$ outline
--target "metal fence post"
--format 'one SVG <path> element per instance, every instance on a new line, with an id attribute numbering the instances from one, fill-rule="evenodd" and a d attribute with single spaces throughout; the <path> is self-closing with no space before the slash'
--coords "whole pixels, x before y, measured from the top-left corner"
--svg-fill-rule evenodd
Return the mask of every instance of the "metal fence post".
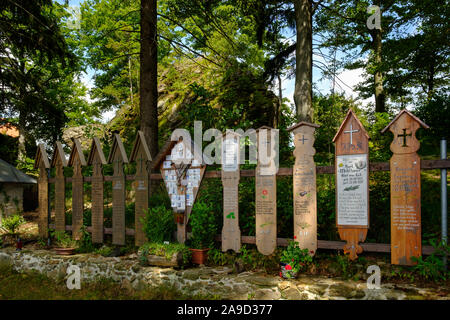
<path id="1" fill-rule="evenodd" d="M 441 217 L 442 239 L 442 243 L 447 246 L 447 187 L 447 169 L 441 169 Z M 447 141 L 443 138 L 440 142 L 441 159 L 443 160 L 447 159 Z M 445 253 L 443 257 L 444 270 L 447 270 L 447 256 Z"/>

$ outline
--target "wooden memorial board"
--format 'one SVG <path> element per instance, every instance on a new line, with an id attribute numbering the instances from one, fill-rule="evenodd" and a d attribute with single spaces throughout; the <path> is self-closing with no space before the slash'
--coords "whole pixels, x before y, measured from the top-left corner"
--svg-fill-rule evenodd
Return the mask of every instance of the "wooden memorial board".
<path id="1" fill-rule="evenodd" d="M 88 158 L 88 165 L 92 166 L 91 190 L 92 206 L 91 210 L 92 238 L 92 243 L 103 243 L 104 237 L 104 227 L 103 223 L 104 215 L 103 216 L 104 208 L 104 178 L 102 170 L 102 166 L 107 164 L 101 145 L 99 138 L 94 137 L 91 146 L 90 152 Z"/>
<path id="2" fill-rule="evenodd" d="M 271 132 L 272 128 L 264 126 L 257 130 L 258 152 L 258 160 L 255 175 L 255 191 L 256 197 L 255 201 L 256 217 L 256 243 L 258 251 L 265 255 L 270 255 L 275 251 L 277 243 L 277 228 L 276 177 L 277 170 L 270 164 L 261 164 L 261 148 L 267 148 L 266 154 L 270 155 L 272 151 L 271 138 Z"/>
<path id="3" fill-rule="evenodd" d="M 38 228 L 39 236 L 43 238 L 48 238 L 48 227 L 49 207 L 48 209 L 49 201 L 49 196 L 48 175 L 47 170 L 50 169 L 50 164 L 49 159 L 47 153 L 43 144 L 42 143 L 38 145 L 34 166 L 35 169 L 39 169 L 38 188 L 38 202 L 39 206 L 38 217 Z"/>
<path id="4" fill-rule="evenodd" d="M 124 164 L 128 163 L 128 159 L 123 144 L 119 135 L 116 132 L 113 137 L 113 142 L 108 159 L 108 164 L 113 164 L 112 191 L 112 205 L 113 209 L 112 220 L 112 227 L 113 231 L 112 242 L 115 245 L 125 245 L 125 200 L 126 190 L 124 168 Z"/>
<path id="5" fill-rule="evenodd" d="M 223 135 L 222 148 L 222 169 L 223 199 L 223 217 L 222 240 L 222 251 L 233 250 L 239 253 L 241 246 L 241 232 L 239 226 L 239 195 L 238 190 L 240 175 L 240 167 L 239 163 L 240 157 L 240 135 L 232 131 L 228 131 Z"/>
<path id="6" fill-rule="evenodd" d="M 349 253 L 349 258 L 352 260 L 356 259 L 358 254 L 362 253 L 362 248 L 358 243 L 365 241 L 369 225 L 369 172 L 368 141 L 369 137 L 363 126 L 350 108 L 345 118 L 333 140 L 335 144 L 336 199 L 336 223 L 341 240 L 348 241 L 344 248 L 344 253 Z"/>
<path id="7" fill-rule="evenodd" d="M 139 131 L 131 153 L 130 161 L 136 162 L 136 169 L 135 180 L 133 184 L 135 192 L 135 242 L 136 246 L 142 246 L 147 240 L 143 227 L 142 219 L 144 219 L 149 205 L 149 182 L 150 164 L 152 160 L 145 137 L 142 131 Z"/>
<path id="8" fill-rule="evenodd" d="M 67 167 L 67 162 L 65 154 L 61 142 L 57 141 L 55 144 L 54 152 L 51 163 L 51 167 L 55 167 L 55 197 L 54 201 L 55 207 L 55 231 L 65 232 L 65 186 L 64 167 Z"/>
<path id="9" fill-rule="evenodd" d="M 420 165 L 420 158 L 416 152 L 420 148 L 420 144 L 415 135 L 416 131 L 422 126 L 424 128 L 429 128 L 426 124 L 405 109 L 400 112 L 388 126 L 382 130 L 382 134 L 388 129 L 395 135 L 390 147 L 393 154 L 390 161 L 390 168 L 391 184 L 390 188 L 391 196 L 391 263 L 401 265 L 415 265 L 410 257 L 420 257 L 422 252 L 421 241 L 421 188 Z"/>
<path id="10" fill-rule="evenodd" d="M 161 150 L 154 161 L 153 168 L 159 168 L 171 201 L 172 208 L 176 217 L 177 227 L 177 241 L 183 244 L 186 240 L 186 227 L 206 168 L 206 165 L 202 158 L 202 152 L 191 139 L 184 137 L 185 139 L 174 141 L 169 140 Z M 197 152 L 193 151 L 197 148 Z M 180 162 L 184 159 L 183 163 Z"/>
<path id="11" fill-rule="evenodd" d="M 83 224 L 83 214 L 84 210 L 83 193 L 83 182 L 82 167 L 87 165 L 79 140 L 72 138 L 73 144 L 69 160 L 69 166 L 73 167 L 72 186 L 72 236 L 75 240 L 79 240 L 81 238 L 81 234 L 80 230 Z"/>
<path id="12" fill-rule="evenodd" d="M 299 247 L 303 249 L 307 248 L 310 254 L 314 255 L 317 249 L 317 207 L 316 184 L 316 167 L 314 161 L 315 150 L 313 146 L 315 138 L 314 135 L 315 130 L 319 125 L 301 122 L 288 129 L 294 133 L 294 139 L 295 151 L 294 149 L 295 163 L 293 168 L 294 222 L 294 240 L 299 243 Z"/>

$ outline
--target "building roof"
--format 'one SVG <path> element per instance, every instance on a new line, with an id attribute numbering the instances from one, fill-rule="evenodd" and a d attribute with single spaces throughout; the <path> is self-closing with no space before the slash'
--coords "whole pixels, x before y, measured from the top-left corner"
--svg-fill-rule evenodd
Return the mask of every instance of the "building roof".
<path id="1" fill-rule="evenodd" d="M 16 183 L 29 184 L 33 184 L 37 183 L 37 181 L 19 170 L 10 164 L 5 161 L 1 159 L 0 160 L 0 183 Z"/>

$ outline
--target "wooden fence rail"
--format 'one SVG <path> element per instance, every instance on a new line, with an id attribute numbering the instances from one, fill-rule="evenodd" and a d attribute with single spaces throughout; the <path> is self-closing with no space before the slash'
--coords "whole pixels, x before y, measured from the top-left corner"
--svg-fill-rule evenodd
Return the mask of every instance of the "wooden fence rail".
<path id="1" fill-rule="evenodd" d="M 421 160 L 421 170 L 444 169 L 450 169 L 450 160 Z M 391 252 L 391 245 L 378 243 L 362 243 L 361 245 L 364 251 L 371 252 L 387 253 Z M 318 248 L 336 250 L 342 249 L 345 242 L 341 241 L 336 241 L 318 240 Z M 385 171 L 390 171 L 390 166 L 389 162 L 373 162 L 369 164 L 370 172 Z M 335 170 L 335 166 L 317 166 L 316 170 L 317 174 L 334 174 Z M 203 178 L 221 178 L 222 170 L 215 171 L 206 171 Z M 292 176 L 293 172 L 292 168 L 280 168 L 276 176 Z M 255 236 L 241 236 L 241 243 L 250 244 L 255 244 L 256 240 Z M 240 170 L 241 177 L 255 177 L 255 170 Z M 430 255 L 433 251 L 433 247 L 429 246 L 422 246 L 422 255 Z M 287 246 L 290 239 L 284 238 L 277 238 L 277 246 Z M 160 173 L 151 173 L 148 177 L 152 180 L 161 180 L 163 179 Z M 135 230 L 130 228 L 125 228 L 125 234 L 129 236 L 135 236 Z M 125 175 L 125 181 L 135 181 L 135 175 Z M 113 228 L 103 228 L 103 234 L 113 234 Z M 83 182 L 92 182 L 92 176 L 83 176 Z M 112 182 L 113 176 L 104 176 L 102 180 Z M 54 183 L 58 180 L 54 176 L 47 181 L 50 183 Z M 72 183 L 72 177 L 65 177 L 65 183 Z M 66 225 L 65 228 L 68 232 L 72 230 L 72 225 Z M 216 241 L 222 241 L 221 235 L 216 235 Z M 49 224 L 50 230 L 55 228 L 55 224 Z M 93 227 L 87 227 L 87 232 L 92 232 Z"/>

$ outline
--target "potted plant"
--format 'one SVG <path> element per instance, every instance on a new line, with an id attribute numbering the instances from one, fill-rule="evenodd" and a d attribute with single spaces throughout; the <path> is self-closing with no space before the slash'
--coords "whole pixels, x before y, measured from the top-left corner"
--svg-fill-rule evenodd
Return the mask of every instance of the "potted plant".
<path id="1" fill-rule="evenodd" d="M 198 202 L 194 207 L 190 223 L 192 231 L 190 242 L 190 249 L 192 253 L 192 262 L 196 264 L 205 264 L 207 257 L 207 253 L 214 243 L 214 239 L 217 232 L 217 227 L 214 214 L 212 211 L 211 207 L 204 203 Z"/>
<path id="2" fill-rule="evenodd" d="M 280 276 L 286 279 L 296 278 L 299 272 L 305 271 L 310 263 L 312 263 L 312 256 L 309 254 L 308 249 L 301 249 L 298 245 L 298 241 L 290 241 L 286 249 L 284 249 L 281 256 L 280 263 L 281 269 Z"/>
<path id="3" fill-rule="evenodd" d="M 0 226 L 2 230 L 3 229 L 7 231 L 6 236 L 9 236 L 11 241 L 16 241 L 17 248 L 19 248 L 19 242 L 21 243 L 18 230 L 21 225 L 25 223 L 24 217 L 17 213 L 16 213 L 3 219 Z"/>
<path id="4" fill-rule="evenodd" d="M 66 233 L 62 231 L 55 231 L 54 234 L 55 243 L 56 247 L 55 246 L 54 251 L 59 255 L 73 255 L 77 246 L 77 241 L 72 239 L 71 236 Z"/>

